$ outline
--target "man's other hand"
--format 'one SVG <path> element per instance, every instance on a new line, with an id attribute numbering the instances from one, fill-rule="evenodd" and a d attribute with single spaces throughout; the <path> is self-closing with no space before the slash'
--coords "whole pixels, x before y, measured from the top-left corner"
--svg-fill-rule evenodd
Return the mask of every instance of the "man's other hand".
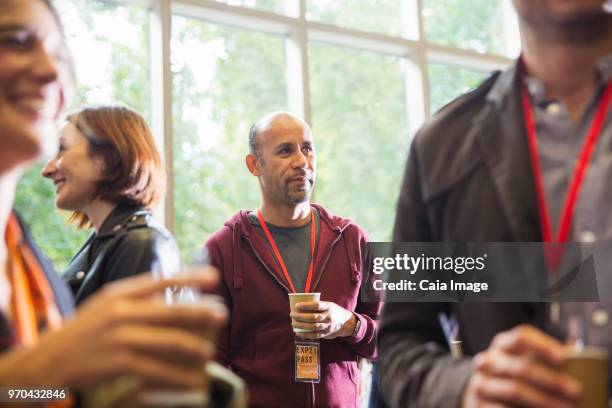
<path id="1" fill-rule="evenodd" d="M 296 312 L 291 313 L 292 327 L 310 331 L 296 333 L 297 336 L 304 339 L 333 339 L 339 337 L 348 337 L 352 335 L 355 329 L 357 322 L 357 317 L 350 311 L 332 302 L 322 301 L 314 301 L 310 302 L 300 302 L 296 304 Z"/>
<path id="2" fill-rule="evenodd" d="M 473 360 L 474 372 L 464 391 L 462 408 L 485 407 L 500 407 L 515 406 L 544 408 L 575 407 L 581 393 L 581 386 L 578 381 L 562 372 L 562 368 L 569 350 L 567 346 L 530 325 L 522 325 L 496 335 L 488 349 L 476 355 Z"/>

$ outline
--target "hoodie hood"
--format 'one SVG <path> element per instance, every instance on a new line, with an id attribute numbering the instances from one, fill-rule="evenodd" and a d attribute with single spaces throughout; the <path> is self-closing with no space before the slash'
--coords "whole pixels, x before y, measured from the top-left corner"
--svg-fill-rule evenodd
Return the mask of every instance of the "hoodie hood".
<path id="1" fill-rule="evenodd" d="M 248 218 L 249 210 L 241 210 L 225 223 L 225 227 L 231 231 L 233 252 L 233 276 L 232 281 L 234 289 L 242 289 L 244 285 L 243 256 L 242 245 L 244 240 L 248 241 L 256 255 L 275 278 L 280 285 L 290 292 L 284 278 L 276 269 L 274 260 L 271 253 L 267 249 L 265 242 L 259 234 L 253 232 L 253 226 Z M 314 283 L 313 290 L 324 268 L 332 246 L 340 239 L 342 234 L 353 222 L 349 219 L 333 215 L 320 205 L 316 204 L 310 204 L 319 211 L 320 229 L 317 252 L 315 256 L 315 274 L 313 278 Z M 351 269 L 356 269 L 356 262 L 351 262 Z"/>
<path id="2" fill-rule="evenodd" d="M 347 227 L 354 222 L 350 219 L 333 215 L 320 205 L 316 204 L 311 204 L 311 206 L 317 209 L 319 213 L 320 220 L 326 224 L 329 229 L 339 234 L 343 232 Z M 234 230 L 238 229 L 242 236 L 249 237 L 253 227 L 247 216 L 252 210 L 241 210 L 237 213 L 224 224 L 228 229 Z"/>

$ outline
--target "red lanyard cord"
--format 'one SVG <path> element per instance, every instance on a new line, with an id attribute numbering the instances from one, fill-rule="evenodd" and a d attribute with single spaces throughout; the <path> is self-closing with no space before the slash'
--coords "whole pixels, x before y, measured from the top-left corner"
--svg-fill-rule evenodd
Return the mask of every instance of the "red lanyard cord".
<path id="1" fill-rule="evenodd" d="M 574 171 L 561 214 L 556 240 L 553 234 L 543 183 L 543 179 L 537 147 L 536 128 L 527 91 L 525 85 L 521 82 L 521 99 L 522 103 L 529 150 L 534 178 L 540 216 L 543 242 L 564 242 L 568 240 L 575 208 L 579 192 L 592 156 L 597 140 L 601 133 L 612 97 L 612 82 L 610 80 L 599 103 L 585 141 L 580 152 Z"/>
<path id="2" fill-rule="evenodd" d="M 280 266 L 284 276 L 292 292 L 296 294 L 296 290 L 277 246 L 261 214 L 261 211 L 257 211 L 257 215 L 259 222 L 272 249 L 273 254 Z M 314 252 L 316 237 L 316 230 L 314 212 L 311 208 L 311 231 L 310 235 L 311 257 L 305 288 L 306 293 L 310 292 L 310 290 L 313 272 L 314 258 Z"/>

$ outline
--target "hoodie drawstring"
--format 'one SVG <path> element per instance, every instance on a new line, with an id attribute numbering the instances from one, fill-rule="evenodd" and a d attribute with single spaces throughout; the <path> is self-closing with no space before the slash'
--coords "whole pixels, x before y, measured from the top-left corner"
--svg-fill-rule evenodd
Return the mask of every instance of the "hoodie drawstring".
<path id="1" fill-rule="evenodd" d="M 242 236 L 240 230 L 236 224 L 233 229 L 233 235 L 232 233 L 233 243 L 233 285 L 234 289 L 242 289 L 244 285 L 243 271 L 242 264 L 242 257 L 241 240 Z"/>

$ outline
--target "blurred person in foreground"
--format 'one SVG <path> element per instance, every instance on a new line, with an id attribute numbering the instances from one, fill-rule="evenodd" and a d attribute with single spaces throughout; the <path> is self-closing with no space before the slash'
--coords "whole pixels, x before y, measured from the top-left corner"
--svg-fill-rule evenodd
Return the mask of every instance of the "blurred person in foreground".
<path id="1" fill-rule="evenodd" d="M 316 158 L 313 136 L 308 124 L 286 112 L 268 114 L 253 125 L 249 133 L 250 152 L 245 159 L 248 170 L 259 181 L 262 203 L 257 211 L 240 211 L 206 241 L 212 265 L 220 269 L 222 276 L 219 292 L 230 308 L 230 322 L 226 330 L 221 331 L 218 344 L 218 361 L 244 378 L 249 387 L 252 406 L 271 407 L 315 406 L 320 407 L 356 407 L 358 403 L 359 374 L 358 361 L 361 357 L 370 359 L 376 356 L 377 317 L 381 304 L 362 302 L 359 289 L 367 282 L 367 253 L 365 232 L 351 220 L 333 215 L 320 205 L 311 203 L 310 198 L 315 184 Z M 320 292 L 320 301 L 296 303 L 297 311 L 291 315 L 288 294 L 297 292 Z M 313 383 L 308 383 L 308 376 L 302 376 L 302 362 L 314 364 L 319 374 Z"/>
<path id="2" fill-rule="evenodd" d="M 612 111 L 609 106 L 612 89 L 612 2 L 601 0 L 513 0 L 519 19 L 522 38 L 522 52 L 518 61 L 506 71 L 495 74 L 476 89 L 445 106 L 420 130 L 412 144 L 398 205 L 394 233 L 394 241 L 531 242 L 608 242 L 612 240 L 612 215 L 610 211 L 612 163 Z M 551 335 L 556 313 L 545 303 L 452 304 L 448 303 L 389 303 L 383 313 L 379 342 L 379 374 L 381 393 L 388 405 L 395 407 L 507 407 L 574 407 L 582 392 L 580 383 L 562 372 L 570 348 Z M 612 349 L 612 328 L 607 319 L 595 318 L 612 312 L 610 304 L 579 304 L 590 343 Z M 583 162 L 587 167 L 572 211 L 566 212 L 571 180 L 576 180 L 575 161 L 588 142 L 598 116 L 601 120 L 591 157 Z M 440 312 L 456 316 L 465 358 L 451 358 L 438 319 Z M 560 304 L 561 313 L 571 304 Z M 560 225 L 571 227 L 561 234 Z"/>
<path id="3" fill-rule="evenodd" d="M 167 306 L 159 297 L 166 288 L 178 286 L 209 287 L 217 281 L 216 271 L 205 268 L 198 273 L 156 281 L 146 274 L 107 286 L 75 312 L 69 291 L 34 244 L 25 227 L 11 208 L 17 181 L 27 167 L 44 156 L 50 157 L 57 148 L 57 123 L 71 86 L 71 65 L 56 12 L 47 0 L 3 0 L 0 4 L 0 222 L 3 238 L 0 242 L 0 385 L 4 387 L 66 387 L 84 397 L 61 401 L 60 405 L 67 406 L 87 402 L 87 395 L 95 395 L 95 389 L 108 389 L 102 400 L 113 405 L 113 392 L 123 394 L 115 388 L 107 385 L 124 379 L 131 384 L 132 402 L 137 405 L 138 390 L 156 388 L 207 388 L 211 406 L 226 406 L 234 401 L 237 389 L 226 382 L 219 388 L 203 368 L 211 366 L 214 353 L 213 339 L 203 339 L 200 334 L 203 328 L 213 333 L 225 323 L 227 313 L 224 306 L 211 301 L 205 307 Z M 93 406 L 102 406 L 101 400 L 94 400 Z"/>
<path id="4" fill-rule="evenodd" d="M 122 278 L 149 271 L 160 276 L 168 276 L 180 269 L 180 254 L 174 238 L 165 227 L 153 219 L 152 209 L 163 197 L 165 172 L 150 129 L 143 117 L 129 108 L 117 105 L 88 106 L 68 115 L 67 121 L 60 132 L 58 153 L 47 163 L 42 172 L 43 176 L 52 180 L 56 187 L 56 206 L 61 209 L 71 211 L 71 219 L 81 228 L 92 227 L 94 231 L 73 258 L 62 276 L 70 285 L 77 305 L 101 288 L 104 284 Z"/>

